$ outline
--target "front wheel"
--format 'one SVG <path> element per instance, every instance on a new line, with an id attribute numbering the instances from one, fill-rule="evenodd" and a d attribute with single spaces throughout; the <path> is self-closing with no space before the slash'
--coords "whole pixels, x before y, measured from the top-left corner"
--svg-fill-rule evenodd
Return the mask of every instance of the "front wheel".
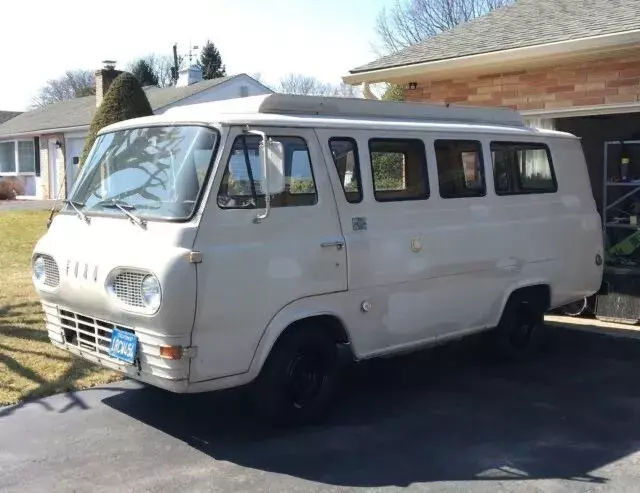
<path id="1" fill-rule="evenodd" d="M 268 358 L 256 382 L 255 397 L 259 408 L 270 420 L 281 424 L 299 425 L 311 423 L 321 418 L 328 409 L 335 391 L 340 366 L 337 347 L 335 341 L 323 332 L 312 327 L 300 327 L 293 332 L 284 335 L 276 344 Z"/>

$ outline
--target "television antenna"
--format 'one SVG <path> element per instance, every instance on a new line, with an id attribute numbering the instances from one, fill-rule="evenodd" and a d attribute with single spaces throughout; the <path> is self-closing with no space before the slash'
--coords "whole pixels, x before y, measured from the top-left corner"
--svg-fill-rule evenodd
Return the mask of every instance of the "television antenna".
<path id="1" fill-rule="evenodd" d="M 199 46 L 197 45 L 192 45 L 190 41 L 189 54 L 188 53 L 189 61 L 189 66 L 192 66 L 192 58 L 195 56 L 197 59 L 197 54 L 195 54 L 192 52 L 199 50 Z"/>

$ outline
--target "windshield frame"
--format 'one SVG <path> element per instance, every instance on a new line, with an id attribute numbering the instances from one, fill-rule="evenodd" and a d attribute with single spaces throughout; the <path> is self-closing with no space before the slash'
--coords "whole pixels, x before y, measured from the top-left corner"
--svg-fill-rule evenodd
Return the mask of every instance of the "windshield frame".
<path id="1" fill-rule="evenodd" d="M 189 216 L 180 217 L 162 216 L 148 216 L 133 212 L 148 222 L 188 223 L 199 213 L 203 199 L 207 192 L 215 163 L 219 152 L 223 133 L 218 126 L 201 122 L 182 122 L 178 123 L 158 122 L 127 126 L 109 131 L 99 132 L 92 148 L 86 159 L 85 164 L 92 158 L 97 149 L 96 143 L 100 137 L 117 132 L 156 127 L 170 128 L 183 127 L 200 127 L 212 131 L 216 136 L 216 140 L 205 176 Z M 129 220 L 123 213 L 109 209 L 99 210 L 86 210 L 82 207 L 81 211 L 88 217 L 123 218 Z M 83 165 L 68 194 L 67 200 L 74 200 L 74 195 L 79 185 L 85 178 L 84 173 L 86 169 Z M 76 211 L 65 203 L 58 213 L 66 215 L 77 215 Z"/>

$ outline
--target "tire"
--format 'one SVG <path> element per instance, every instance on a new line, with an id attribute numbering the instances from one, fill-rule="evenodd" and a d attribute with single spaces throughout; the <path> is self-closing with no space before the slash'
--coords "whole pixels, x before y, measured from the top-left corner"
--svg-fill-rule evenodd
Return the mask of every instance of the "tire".
<path id="1" fill-rule="evenodd" d="M 295 426 L 310 424 L 319 420 L 325 415 L 329 408 L 336 389 L 340 366 L 337 344 L 327 333 L 314 327 L 302 326 L 280 339 L 272 350 L 257 380 L 254 396 L 258 409 L 270 421 L 280 425 Z"/>
<path id="2" fill-rule="evenodd" d="M 535 297 L 529 296 L 525 293 L 519 294 L 515 293 L 509 300 L 505 308 L 498 326 L 492 333 L 490 341 L 494 354 L 501 359 L 509 361 L 518 361 L 531 358 L 539 354 L 547 343 L 547 329 L 544 324 L 544 317 L 545 309 L 543 303 Z"/>

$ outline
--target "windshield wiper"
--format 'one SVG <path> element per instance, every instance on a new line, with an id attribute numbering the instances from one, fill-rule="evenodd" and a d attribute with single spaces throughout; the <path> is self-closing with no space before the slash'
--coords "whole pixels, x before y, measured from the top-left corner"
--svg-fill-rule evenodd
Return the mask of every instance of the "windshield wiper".
<path id="1" fill-rule="evenodd" d="M 142 228 L 146 228 L 146 221 L 138 216 L 129 211 L 135 210 L 137 208 L 135 206 L 127 203 L 115 200 L 105 201 L 96 205 L 106 208 L 116 208 L 123 212 L 132 222 Z"/>
<path id="2" fill-rule="evenodd" d="M 84 221 L 89 225 L 90 221 L 88 217 L 81 211 L 81 208 L 84 208 L 86 204 L 85 204 L 81 202 L 70 200 L 64 200 L 63 202 L 66 204 L 70 205 L 74 210 L 80 219 Z"/>

